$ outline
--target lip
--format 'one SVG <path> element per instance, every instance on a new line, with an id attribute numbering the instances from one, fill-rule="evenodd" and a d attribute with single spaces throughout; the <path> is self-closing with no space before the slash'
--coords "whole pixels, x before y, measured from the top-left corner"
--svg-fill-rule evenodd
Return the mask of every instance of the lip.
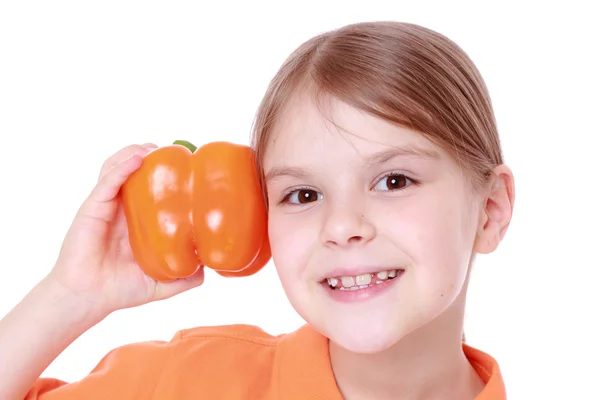
<path id="1" fill-rule="evenodd" d="M 330 278 L 338 278 L 344 276 L 352 276 L 352 277 L 365 274 L 375 274 L 382 271 L 399 270 L 403 272 L 404 268 L 393 266 L 367 266 L 363 267 L 356 267 L 336 268 L 329 272 L 318 281 L 323 282 Z"/>
<path id="2" fill-rule="evenodd" d="M 399 284 L 398 282 L 403 279 L 404 271 L 402 269 L 395 278 L 387 280 L 380 284 L 372 285 L 366 288 L 355 290 L 333 290 L 328 286 L 326 282 L 320 284 L 325 294 L 331 299 L 337 302 L 344 303 L 349 303 L 367 301 L 380 296 L 384 294 Z"/>

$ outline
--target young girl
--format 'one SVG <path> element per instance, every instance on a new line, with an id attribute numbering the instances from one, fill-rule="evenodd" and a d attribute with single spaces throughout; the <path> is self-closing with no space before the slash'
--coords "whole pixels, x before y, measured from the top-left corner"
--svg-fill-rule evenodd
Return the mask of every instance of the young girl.
<path id="1" fill-rule="evenodd" d="M 112 350 L 81 382 L 68 383 L 38 376 L 73 340 L 114 311 L 170 297 L 204 283 L 203 269 L 191 278 L 163 284 L 145 277 L 132 258 L 118 192 L 130 174 L 142 164 L 142 158 L 154 145 L 135 145 L 124 148 L 106 161 L 98 183 L 80 209 L 68 233 L 54 269 L 0 322 L 0 398 L 5 399 L 344 399 L 506 399 L 500 368 L 492 357 L 461 341 L 469 273 L 476 253 L 492 253 L 500 243 L 511 220 L 514 201 L 513 176 L 504 164 L 491 103 L 484 83 L 475 66 L 457 45 L 436 32 L 412 24 L 384 22 L 350 25 L 315 37 L 300 46 L 287 60 L 272 81 L 257 113 L 253 141 L 268 200 L 270 242 L 275 266 L 288 299 L 307 324 L 296 332 L 273 337 L 254 326 L 201 327 L 178 332 L 170 342 L 135 343 Z"/>

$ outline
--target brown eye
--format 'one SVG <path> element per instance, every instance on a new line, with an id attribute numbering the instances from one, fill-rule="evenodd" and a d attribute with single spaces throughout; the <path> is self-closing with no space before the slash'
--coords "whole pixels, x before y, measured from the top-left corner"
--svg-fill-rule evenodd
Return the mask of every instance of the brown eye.
<path id="1" fill-rule="evenodd" d="M 374 189 L 380 191 L 392 191 L 404 189 L 408 185 L 411 180 L 402 174 L 393 174 L 384 177 L 376 184 Z"/>
<path id="2" fill-rule="evenodd" d="M 386 185 L 389 190 L 393 190 L 398 189 L 406 185 L 406 178 L 403 176 L 390 176 L 386 178 Z"/>
<path id="3" fill-rule="evenodd" d="M 304 204 L 316 201 L 321 199 L 323 196 L 314 190 L 310 189 L 299 189 L 301 190 L 296 190 L 290 193 L 286 198 L 287 202 L 294 204 Z"/>

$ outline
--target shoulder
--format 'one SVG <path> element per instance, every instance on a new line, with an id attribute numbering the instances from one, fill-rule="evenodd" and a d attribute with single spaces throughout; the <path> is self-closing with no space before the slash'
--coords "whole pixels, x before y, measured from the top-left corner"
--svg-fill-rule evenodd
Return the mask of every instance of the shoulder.
<path id="1" fill-rule="evenodd" d="M 157 387 L 157 393 L 166 398 L 183 398 L 188 395 L 200 393 L 207 395 L 223 396 L 225 392 L 232 398 L 260 398 L 273 391 L 277 370 L 279 347 L 288 334 L 272 335 L 258 327 L 250 325 L 223 325 L 191 328 L 178 331 L 168 344 L 170 354 L 165 363 L 162 375 Z"/>
<path id="2" fill-rule="evenodd" d="M 221 360 L 236 359 L 242 359 L 247 356 L 259 354 L 263 357 L 274 357 L 276 349 L 287 334 L 277 335 L 269 334 L 259 327 L 255 326 L 237 324 L 239 325 L 228 325 L 199 327 L 181 330 L 176 333 L 169 344 L 173 349 L 176 357 L 191 357 L 199 359 L 217 358 Z"/>
<path id="3" fill-rule="evenodd" d="M 234 341 L 240 341 L 249 345 L 268 346 L 276 346 L 279 342 L 287 334 L 273 335 L 266 332 L 261 328 L 253 325 L 236 324 L 235 325 L 203 326 L 180 330 L 173 337 L 172 342 L 183 342 L 190 343 L 194 341 L 212 342 L 215 343 Z"/>
<path id="4" fill-rule="evenodd" d="M 26 396 L 27 400 L 40 399 L 49 397 L 59 399 L 88 399 L 113 398 L 117 395 L 121 398 L 145 398 L 152 399 L 177 398 L 269 398 L 276 389 L 279 344 L 285 341 L 286 335 L 270 335 L 258 327 L 246 325 L 228 325 L 196 328 L 180 330 L 169 341 L 150 341 L 127 344 L 112 350 L 104 356 L 88 376 L 77 382 L 68 383 L 58 379 L 41 378 L 36 381 Z"/>

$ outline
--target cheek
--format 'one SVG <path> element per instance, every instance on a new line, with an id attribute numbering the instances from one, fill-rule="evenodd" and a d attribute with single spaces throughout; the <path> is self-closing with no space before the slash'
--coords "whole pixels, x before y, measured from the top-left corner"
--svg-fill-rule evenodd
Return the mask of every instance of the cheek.
<path id="1" fill-rule="evenodd" d="M 284 281 L 301 278 L 305 270 L 305 266 L 309 264 L 309 259 L 313 251 L 317 238 L 314 227 L 309 218 L 305 217 L 305 213 L 297 214 L 285 214 L 277 210 L 269 212 L 269 233 L 273 262 L 281 279 Z"/>
<path id="2" fill-rule="evenodd" d="M 448 201 L 440 201 L 444 196 L 436 195 L 415 197 L 414 201 L 407 202 L 400 207 L 396 206 L 393 210 L 388 210 L 386 222 L 387 228 L 399 248 L 408 255 L 409 262 L 413 263 L 414 274 L 426 290 L 446 291 L 453 290 L 458 286 L 462 285 L 466 272 L 471 254 L 473 244 L 469 237 L 469 231 L 465 229 L 466 223 L 465 219 L 467 215 L 463 204 L 456 200 Z"/>

